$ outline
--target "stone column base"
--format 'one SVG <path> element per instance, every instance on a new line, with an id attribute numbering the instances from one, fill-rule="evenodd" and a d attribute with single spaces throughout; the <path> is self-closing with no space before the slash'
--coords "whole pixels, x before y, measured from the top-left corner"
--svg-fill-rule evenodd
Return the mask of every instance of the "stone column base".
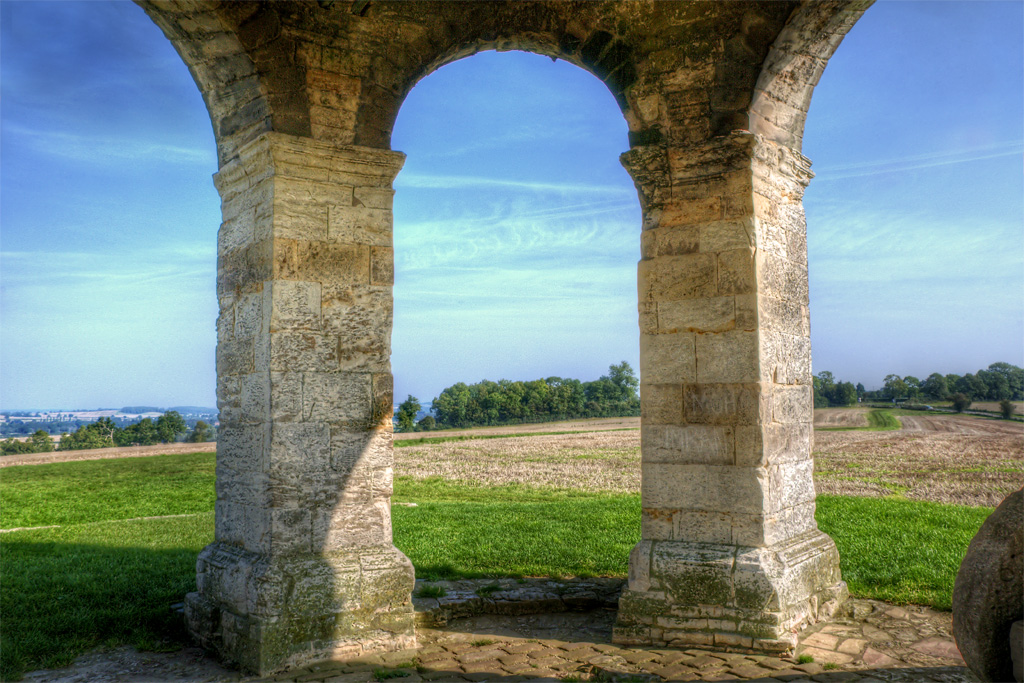
<path id="1" fill-rule="evenodd" d="M 631 553 L 629 583 L 620 600 L 613 641 L 620 644 L 682 647 L 695 645 L 774 652 L 786 651 L 796 645 L 797 632 L 807 625 L 830 617 L 848 596 L 847 586 L 840 577 L 838 552 L 832 539 L 817 529 L 771 547 L 762 548 L 675 541 L 641 541 Z"/>
<path id="2" fill-rule="evenodd" d="M 405 649 L 416 646 L 411 595 L 414 585 L 414 570 L 409 560 L 393 546 L 364 548 L 322 556 L 302 555 L 268 557 L 215 541 L 200 553 L 197 563 L 198 592 L 186 595 L 185 614 L 189 631 L 204 648 L 217 652 L 222 659 L 260 676 L 322 660 L 355 657 L 367 652 Z"/>

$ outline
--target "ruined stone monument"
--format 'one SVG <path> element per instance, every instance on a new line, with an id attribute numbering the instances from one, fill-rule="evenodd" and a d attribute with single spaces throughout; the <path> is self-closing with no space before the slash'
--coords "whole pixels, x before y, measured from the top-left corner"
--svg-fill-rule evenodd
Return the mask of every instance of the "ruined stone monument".
<path id="1" fill-rule="evenodd" d="M 800 149 L 803 124 L 814 85 L 838 44 L 869 3 L 851 0 L 746 2 L 383 1 L 221 2 L 214 0 L 138 0 L 186 61 L 208 105 L 217 141 L 223 214 L 218 250 L 218 395 L 221 423 L 217 468 L 216 539 L 198 558 L 198 591 L 186 599 L 188 626 L 201 643 L 248 670 L 267 673 L 318 659 L 412 646 L 415 640 L 410 599 L 414 569 L 391 542 L 390 505 L 392 471 L 390 337 L 392 310 L 392 182 L 405 157 L 389 148 L 392 126 L 403 99 L 419 79 L 446 63 L 483 50 L 524 50 L 567 60 L 591 72 L 608 86 L 628 123 L 630 148 L 621 158 L 635 181 L 643 212 L 638 280 L 642 410 L 642 539 L 633 552 L 615 638 L 630 643 L 785 649 L 805 623 L 828 616 L 845 596 L 835 544 L 815 526 L 811 450 L 811 389 L 805 225 L 801 197 L 812 175 Z"/>

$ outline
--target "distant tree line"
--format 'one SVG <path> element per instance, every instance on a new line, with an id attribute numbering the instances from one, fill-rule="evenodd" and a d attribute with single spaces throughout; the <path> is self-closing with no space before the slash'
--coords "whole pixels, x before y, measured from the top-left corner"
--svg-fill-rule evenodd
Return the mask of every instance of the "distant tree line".
<path id="1" fill-rule="evenodd" d="M 92 424 L 92 420 L 77 418 L 62 417 L 45 420 L 39 419 L 41 413 L 26 411 L 2 411 L 0 415 L 6 415 L 8 419 L 0 423 L 0 436 L 26 436 L 40 430 L 52 435 L 61 434 L 65 432 L 71 433 L 83 426 Z M 119 410 L 120 415 L 115 415 L 110 418 L 119 428 L 125 428 L 138 421 L 137 415 L 148 412 L 153 413 L 176 412 L 183 415 L 187 424 L 192 425 L 197 421 L 196 415 L 204 416 L 217 413 L 215 409 L 192 406 L 173 407 L 166 410 L 148 406 L 127 406 Z M 28 420 L 22 418 L 36 418 Z"/>
<path id="2" fill-rule="evenodd" d="M 867 392 L 860 382 L 855 386 L 848 382 L 836 381 L 832 373 L 824 371 L 813 377 L 814 391 L 814 404 L 816 408 L 851 405 L 859 400 L 892 402 L 951 401 L 954 409 L 962 413 L 975 401 L 1000 402 L 1000 411 L 1004 417 L 1010 417 L 1015 409 L 1011 402 L 1024 400 L 1024 369 L 1005 362 L 997 362 L 982 370 L 964 375 L 933 373 L 923 380 L 913 376 L 886 375 L 881 389 Z"/>
<path id="3" fill-rule="evenodd" d="M 880 390 L 866 393 L 865 397 L 869 399 L 950 400 L 957 394 L 963 394 L 969 401 L 983 401 L 1024 400 L 1024 369 L 1005 362 L 998 362 L 992 364 L 985 369 L 963 375 L 932 373 L 923 381 L 913 376 L 900 377 L 894 374 L 887 375 Z"/>
<path id="4" fill-rule="evenodd" d="M 54 441 L 46 431 L 40 429 L 35 432 L 26 440 L 20 440 L 13 438 L 0 441 L 0 455 L 11 455 L 44 452 L 51 452 L 55 450 Z"/>
<path id="5" fill-rule="evenodd" d="M 48 434 L 56 434 L 74 429 L 89 423 L 84 420 L 37 420 L 25 421 L 19 420 L 17 416 L 13 416 L 8 420 L 0 425 L 0 431 L 5 436 L 20 436 L 33 434 L 37 431 L 42 431 Z"/>
<path id="6" fill-rule="evenodd" d="M 550 421 L 577 418 L 635 416 L 641 413 L 638 393 L 639 381 L 630 365 L 624 360 L 621 364 L 610 366 L 609 373 L 594 381 L 584 382 L 574 379 L 555 377 L 530 381 L 486 380 L 470 385 L 460 382 L 446 388 L 431 403 L 430 414 L 415 422 L 422 405 L 411 394 L 398 408 L 395 414 L 398 430 L 409 431 Z"/>
<path id="7" fill-rule="evenodd" d="M 199 420 L 190 433 L 185 421 L 177 411 L 168 411 L 156 419 L 146 418 L 123 428 L 119 427 L 109 418 L 103 418 L 82 427 L 70 434 L 62 434 L 59 445 L 59 450 L 75 450 L 111 447 L 140 446 L 174 442 L 187 433 L 186 441 L 199 442 L 209 441 L 212 437 L 212 430 L 206 422 Z"/>
<path id="8" fill-rule="evenodd" d="M 859 398 L 865 391 L 863 385 L 859 384 L 855 386 L 851 382 L 837 381 L 831 372 L 823 371 L 813 377 L 814 403 L 814 408 L 846 406 L 856 404 Z"/>
<path id="9" fill-rule="evenodd" d="M 194 428 L 190 430 L 181 415 L 175 411 L 168 411 L 156 419 L 146 418 L 121 428 L 109 416 L 83 425 L 73 432 L 62 434 L 56 449 L 62 451 L 172 443 L 184 436 L 186 441 L 197 443 L 215 440 L 214 428 L 202 420 L 196 422 Z M 54 441 L 44 430 L 37 430 L 26 442 L 9 439 L 0 442 L 0 454 L 5 455 L 55 451 Z"/>

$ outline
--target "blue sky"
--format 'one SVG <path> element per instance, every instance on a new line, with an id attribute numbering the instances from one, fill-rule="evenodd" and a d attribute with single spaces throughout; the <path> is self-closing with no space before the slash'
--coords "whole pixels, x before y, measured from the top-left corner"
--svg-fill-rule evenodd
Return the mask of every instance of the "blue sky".
<path id="1" fill-rule="evenodd" d="M 130 2 L 3 2 L 0 14 L 0 408 L 214 404 L 215 243 L 220 204 L 211 180 L 217 164 L 210 124 L 196 86 L 173 49 L 142 11 Z M 1024 88 L 1022 2 L 885 2 L 870 8 L 833 57 L 814 96 L 803 147 L 817 174 L 807 193 L 814 368 L 873 388 L 887 373 L 972 372 L 998 360 L 1024 365 Z M 441 68 L 413 89 L 399 116 L 392 145 L 409 156 L 396 184 L 396 271 L 393 363 L 397 400 L 410 393 L 427 402 L 454 381 L 561 376 L 594 379 L 623 358 L 637 367 L 636 264 L 639 257 L 639 209 L 632 183 L 617 159 L 627 147 L 625 123 L 602 83 L 573 65 L 523 53 L 485 53 Z"/>

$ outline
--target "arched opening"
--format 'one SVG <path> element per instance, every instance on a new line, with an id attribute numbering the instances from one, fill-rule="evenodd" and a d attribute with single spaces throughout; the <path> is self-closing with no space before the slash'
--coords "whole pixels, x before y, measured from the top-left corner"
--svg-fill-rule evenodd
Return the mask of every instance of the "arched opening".
<path id="1" fill-rule="evenodd" d="M 396 400 L 412 394 L 428 401 L 454 381 L 533 379 L 555 375 L 593 380 L 621 359 L 636 367 L 638 356 L 633 288 L 639 247 L 639 207 L 631 180 L 617 159 L 627 146 L 626 125 L 605 85 L 569 64 L 526 53 L 484 53 L 447 65 L 420 82 L 404 102 L 391 145 L 408 156 L 396 182 L 395 219 L 396 274 L 393 355 Z M 456 373 L 446 369 L 456 361 L 461 369 Z"/>
<path id="2" fill-rule="evenodd" d="M 821 524 L 837 539 L 852 594 L 891 601 L 892 582 L 877 566 L 900 566 L 900 576 L 930 575 L 913 601 L 937 609 L 947 620 L 939 636 L 952 645 L 949 610 L 954 622 L 971 623 L 975 615 L 958 611 L 952 589 L 970 542 L 989 511 L 1021 487 L 1021 423 L 994 419 L 999 399 L 1011 396 L 1005 377 L 1024 364 L 1024 232 L 1024 173 L 1021 168 L 1024 67 L 1020 60 L 1024 14 L 1018 4 L 876 3 L 850 31 L 816 87 L 803 138 L 803 152 L 813 160 L 816 176 L 805 195 L 815 375 L 848 383 L 847 399 L 823 395 L 816 400 L 815 482 L 820 500 L 864 502 L 860 523 L 868 528 L 889 505 L 906 515 L 930 505 L 941 515 L 938 525 L 915 518 L 913 545 L 877 532 L 870 540 L 882 550 L 864 567 L 850 540 L 834 532 L 842 517 L 825 501 L 819 507 Z M 950 401 L 955 379 L 974 372 L 1002 382 L 1003 394 L 991 394 L 988 417 L 958 414 Z M 868 416 L 889 418 L 891 431 L 868 436 L 862 432 Z M 961 540 L 941 561 L 937 550 L 956 536 Z M 977 515 L 968 522 L 954 523 L 958 509 Z M 984 397 L 999 384 L 972 390 Z"/>
<path id="3" fill-rule="evenodd" d="M 1024 181 L 1019 162 L 1022 151 L 1020 128 L 1022 68 L 1018 58 L 1021 7 L 993 3 L 975 7 L 939 4 L 876 3 L 848 34 L 814 93 L 803 142 L 804 153 L 813 160 L 816 176 L 806 195 L 815 371 L 831 370 L 836 377 L 877 390 L 890 373 L 924 379 L 932 373 L 966 373 L 1000 360 L 1019 365 L 1024 358 L 1019 341 L 1024 332 L 1024 279 L 1021 266 Z M 958 58 L 965 50 L 972 53 L 970 62 Z M 925 101 L 928 115 L 918 115 Z M 898 31 L 909 39 L 893 40 Z"/>
<path id="4" fill-rule="evenodd" d="M 468 384 L 466 406 L 450 406 L 442 400 L 433 416 L 448 427 L 533 423 L 527 433 L 568 429 L 543 422 L 602 415 L 586 405 L 591 383 L 623 360 L 637 369 L 639 353 L 635 288 L 641 218 L 636 189 L 617 158 L 628 146 L 627 125 L 605 84 L 571 64 L 524 52 L 483 52 L 448 64 L 420 81 L 406 98 L 395 125 L 391 147 L 408 155 L 395 183 L 395 320 L 391 338 L 396 405 L 412 395 L 428 410 L 442 391 L 458 383 Z M 639 492 L 639 441 L 634 430 L 626 447 L 623 433 L 605 434 L 606 446 L 595 431 L 623 425 L 580 425 L 578 436 L 549 437 L 548 447 L 517 454 L 511 443 L 494 440 L 404 447 L 405 437 L 445 437 L 445 431 L 395 434 L 395 545 L 411 557 L 419 579 L 449 579 L 470 576 L 625 575 L 629 551 L 639 538 L 638 510 L 625 531 L 601 525 L 616 517 L 581 500 L 578 507 L 595 515 L 591 524 L 565 513 L 569 506 L 548 503 L 586 479 L 622 495 Z M 459 480 L 444 502 L 451 508 L 462 485 L 482 516 L 479 524 L 451 523 L 444 543 L 426 551 L 402 535 L 422 518 L 448 514 L 432 508 L 423 480 L 440 477 Z M 527 487 L 526 505 L 504 496 L 509 485 Z M 504 520 L 481 504 L 489 492 L 503 505 Z M 564 405 L 551 395 L 565 387 Z M 454 413 L 467 414 L 466 423 L 454 423 Z M 537 525 L 537 517 L 551 517 L 549 526 Z M 557 557 L 559 565 L 546 569 L 545 562 Z M 516 536 L 527 527 L 537 536 Z"/>

